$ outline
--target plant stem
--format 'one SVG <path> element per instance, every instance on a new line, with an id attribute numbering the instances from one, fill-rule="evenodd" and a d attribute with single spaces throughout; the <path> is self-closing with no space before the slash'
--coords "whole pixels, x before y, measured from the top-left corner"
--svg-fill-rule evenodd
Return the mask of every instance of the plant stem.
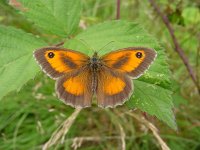
<path id="1" fill-rule="evenodd" d="M 119 20 L 120 18 L 120 0 L 116 0 L 116 6 L 117 4 L 116 13 L 116 20 Z"/>
<path id="2" fill-rule="evenodd" d="M 61 139 L 61 143 L 65 142 L 64 141 L 64 138 L 68 132 L 70 128 L 74 122 L 81 110 L 82 109 L 78 109 L 78 107 L 72 114 L 72 115 L 65 120 L 61 126 L 57 127 L 59 128 L 55 130 L 51 137 L 44 145 L 42 149 L 42 150 L 46 150 L 48 149 L 55 144 Z"/>
<path id="3" fill-rule="evenodd" d="M 139 116 L 136 114 L 129 112 L 126 113 L 126 114 L 131 116 L 143 124 L 149 129 L 152 131 L 154 137 L 156 138 L 162 149 L 163 150 L 170 150 L 170 148 L 168 146 L 160 136 L 158 132 L 158 129 L 150 122 L 143 117 Z"/>
<path id="4" fill-rule="evenodd" d="M 159 7 L 154 0 L 149 0 L 150 3 L 157 13 L 162 19 L 162 20 L 166 26 L 168 30 L 173 41 L 175 47 L 174 50 L 176 51 L 183 62 L 192 80 L 197 88 L 199 95 L 200 93 L 200 85 L 198 85 L 197 79 L 193 70 L 189 62 L 187 57 L 184 52 L 176 38 L 174 33 L 174 29 L 173 29 L 167 16 L 162 13 Z"/>

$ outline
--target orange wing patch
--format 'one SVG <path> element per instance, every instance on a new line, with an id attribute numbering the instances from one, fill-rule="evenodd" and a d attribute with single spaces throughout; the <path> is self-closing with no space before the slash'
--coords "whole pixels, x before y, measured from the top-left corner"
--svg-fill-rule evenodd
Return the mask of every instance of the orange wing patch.
<path id="1" fill-rule="evenodd" d="M 121 78 L 112 76 L 109 76 L 105 77 L 101 80 L 104 80 L 101 82 L 104 82 L 103 88 L 103 92 L 109 95 L 113 95 L 119 93 L 124 90 L 125 84 L 125 83 Z"/>
<path id="2" fill-rule="evenodd" d="M 72 77 L 68 79 L 63 83 L 63 87 L 65 88 L 66 92 L 70 92 L 68 93 L 78 96 L 83 95 L 85 87 L 84 86 L 86 85 L 83 85 L 88 83 L 83 83 L 82 80 L 83 80 L 81 76 L 76 76 L 78 77 Z"/>

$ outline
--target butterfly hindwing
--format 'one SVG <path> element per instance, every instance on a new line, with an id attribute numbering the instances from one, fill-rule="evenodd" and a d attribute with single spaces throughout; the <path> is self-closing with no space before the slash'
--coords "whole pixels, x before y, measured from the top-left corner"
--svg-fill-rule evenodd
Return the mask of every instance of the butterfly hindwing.
<path id="1" fill-rule="evenodd" d="M 85 107 L 89 107 L 91 104 L 92 99 L 92 95 L 93 95 L 91 87 L 92 87 L 91 72 L 91 71 L 89 68 L 85 67 L 85 68 L 78 70 L 74 72 L 69 75 L 65 75 L 57 80 L 56 83 L 56 89 L 59 99 L 63 100 L 63 102 L 76 108 L 78 107 L 80 108 Z"/>
<path id="2" fill-rule="evenodd" d="M 126 73 L 130 76 L 134 78 L 137 78 L 145 72 L 156 57 L 156 53 L 153 49 L 138 47 L 128 47 L 130 48 L 126 48 L 111 52 L 101 57 L 101 59 L 105 65 L 109 67 L 110 69 L 114 69 L 120 72 L 122 72 Z"/>
<path id="3" fill-rule="evenodd" d="M 97 76 L 98 80 L 98 84 L 96 93 L 98 106 L 103 107 L 114 107 L 118 105 L 122 105 L 129 97 L 131 94 L 133 90 L 133 86 L 131 80 L 126 74 L 113 71 L 108 68 L 104 67 L 102 67 Z"/>
<path id="4" fill-rule="evenodd" d="M 53 47 L 49 47 L 47 48 L 43 48 L 35 51 L 34 54 L 35 58 L 45 73 L 47 73 L 51 78 L 55 79 L 65 74 L 80 68 L 84 66 L 87 62 L 89 58 L 88 56 L 82 53 L 75 51 L 63 48 Z"/>

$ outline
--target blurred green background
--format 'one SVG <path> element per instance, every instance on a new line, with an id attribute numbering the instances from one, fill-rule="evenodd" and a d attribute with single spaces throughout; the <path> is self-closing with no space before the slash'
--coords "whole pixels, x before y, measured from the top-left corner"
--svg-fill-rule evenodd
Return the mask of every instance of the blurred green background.
<path id="1" fill-rule="evenodd" d="M 37 149 L 41 149 L 41 147 L 50 137 L 53 131 L 75 110 L 70 107 L 57 100 L 54 89 L 54 81 L 50 79 L 44 74 L 40 72 L 35 79 L 28 82 L 18 93 L 14 92 L 11 93 L 0 101 L 0 150 L 8 150 L 12 149 L 16 150 Z M 137 22 L 143 25 L 147 31 L 156 37 L 164 48 L 168 57 L 168 61 L 171 71 L 173 87 L 173 97 L 175 106 L 174 111 L 178 127 L 178 131 L 174 131 L 157 119 L 149 116 L 146 117 L 153 122 L 159 130 L 161 136 L 172 150 L 200 150 L 200 98 L 194 84 L 188 74 L 181 60 L 178 55 L 174 50 L 174 46 L 170 36 L 166 27 L 159 16 L 155 12 L 147 0 L 143 1 L 135 0 L 121 0 L 121 19 Z M 73 149 L 73 139 L 76 137 L 100 137 L 101 140 L 84 141 L 78 149 L 120 149 L 120 140 L 114 137 L 121 135 L 118 126 L 119 122 L 124 129 L 126 134 L 126 149 L 143 150 L 152 150 L 161 148 L 149 130 L 136 120 L 122 113 L 128 110 L 125 105 L 116 109 L 105 110 L 95 107 L 85 109 L 81 112 L 69 131 L 66 142 L 55 146 L 51 149 Z M 176 36 L 188 58 L 190 63 L 198 75 L 200 72 L 199 62 L 200 56 L 198 54 L 200 50 L 200 0 L 159 0 L 156 1 L 160 8 L 169 19 L 175 31 Z M 116 12 L 116 0 L 82 0 L 83 4 L 80 26 L 82 28 L 108 20 L 115 20 Z M 40 34 L 35 27 L 8 4 L 7 0 L 0 0 L 0 23 L 4 25 L 12 26 L 23 29 L 25 31 L 37 34 Z M 139 110 L 135 112 L 141 114 Z M 58 41 L 52 41 L 53 44 Z"/>

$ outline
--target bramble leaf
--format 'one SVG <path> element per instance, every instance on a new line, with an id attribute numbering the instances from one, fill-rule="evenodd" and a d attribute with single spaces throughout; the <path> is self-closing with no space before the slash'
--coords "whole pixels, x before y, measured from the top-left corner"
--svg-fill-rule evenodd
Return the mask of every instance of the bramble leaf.
<path id="1" fill-rule="evenodd" d="M 29 20 L 33 22 L 44 31 L 50 34 L 56 35 L 60 37 L 66 37 L 74 32 L 78 26 L 80 18 L 81 6 L 81 1 L 79 0 L 36 0 L 32 1 L 26 0 L 18 0 L 24 8 L 22 9 L 21 13 L 26 16 Z"/>
<path id="2" fill-rule="evenodd" d="M 147 34 L 138 24 L 125 21 L 110 21 L 89 28 L 78 35 L 73 39 L 70 40 L 65 43 L 65 47 L 84 52 L 85 53 L 91 55 L 94 53 L 91 49 L 98 51 L 100 55 L 104 54 L 117 49 L 128 47 L 143 47 L 154 48 L 157 52 L 157 57 L 155 61 L 151 66 L 149 70 L 141 77 L 134 81 L 134 91 L 132 96 L 128 102 L 127 101 L 127 106 L 131 108 L 138 108 L 150 114 L 155 116 L 166 123 L 172 128 L 176 129 L 176 125 L 174 115 L 172 111 L 173 105 L 170 88 L 171 89 L 170 81 L 169 77 L 170 77 L 168 65 L 166 63 L 166 59 L 164 51 L 159 45 L 156 40 Z"/>
<path id="3" fill-rule="evenodd" d="M 33 57 L 33 50 L 34 50 L 41 47 L 45 45 L 45 42 L 38 38 L 21 30 L 10 27 L 0 26 L 0 48 L 1 46 L 0 53 L 0 99 L 8 93 L 14 90 L 20 90 L 20 89 L 26 82 L 34 77 L 39 70 L 39 68 L 35 61 Z"/>

